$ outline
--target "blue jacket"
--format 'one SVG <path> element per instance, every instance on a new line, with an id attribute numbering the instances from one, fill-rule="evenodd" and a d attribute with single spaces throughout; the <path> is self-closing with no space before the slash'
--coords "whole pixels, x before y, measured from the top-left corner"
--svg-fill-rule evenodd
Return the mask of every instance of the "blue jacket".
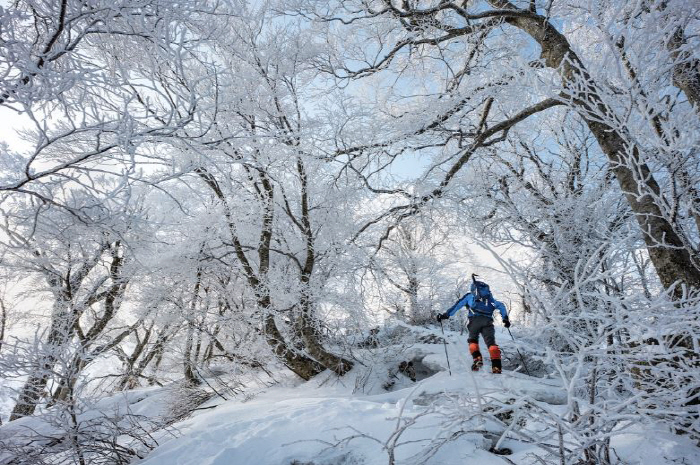
<path id="1" fill-rule="evenodd" d="M 493 317 L 493 311 L 499 310 L 502 318 L 507 320 L 508 315 L 504 304 L 492 298 L 489 300 L 491 305 L 488 306 L 492 309 L 485 311 L 475 310 L 475 296 L 470 292 L 466 294 L 449 309 L 447 310 L 446 314 L 449 318 L 458 311 L 462 306 L 466 306 L 469 311 L 468 317 L 470 318 L 474 316 L 486 316 L 492 319 Z"/>

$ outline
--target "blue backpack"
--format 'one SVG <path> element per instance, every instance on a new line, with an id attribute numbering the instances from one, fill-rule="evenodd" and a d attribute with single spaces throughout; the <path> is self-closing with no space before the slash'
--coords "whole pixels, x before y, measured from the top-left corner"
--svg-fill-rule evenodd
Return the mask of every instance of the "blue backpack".
<path id="1" fill-rule="evenodd" d="M 494 302 L 489 286 L 485 282 L 474 280 L 471 286 L 471 293 L 475 296 L 475 301 L 471 308 L 477 314 L 492 316 L 493 312 L 496 308 Z"/>

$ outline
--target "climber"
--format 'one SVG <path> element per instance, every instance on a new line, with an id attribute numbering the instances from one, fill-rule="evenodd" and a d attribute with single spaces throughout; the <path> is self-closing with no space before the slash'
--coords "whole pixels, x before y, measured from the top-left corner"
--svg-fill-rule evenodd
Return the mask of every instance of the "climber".
<path id="1" fill-rule="evenodd" d="M 483 359 L 479 349 L 479 334 L 481 334 L 488 348 L 492 366 L 492 372 L 498 374 L 502 373 L 501 352 L 495 340 L 495 331 L 493 323 L 493 312 L 499 309 L 505 328 L 511 327 L 506 308 L 504 304 L 494 299 L 487 284 L 476 280 L 476 275 L 472 274 L 473 281 L 470 292 L 466 294 L 449 309 L 445 313 L 436 315 L 438 322 L 447 319 L 454 314 L 463 306 L 468 307 L 468 340 L 470 352 L 473 358 L 472 371 L 478 371 L 483 365 Z"/>

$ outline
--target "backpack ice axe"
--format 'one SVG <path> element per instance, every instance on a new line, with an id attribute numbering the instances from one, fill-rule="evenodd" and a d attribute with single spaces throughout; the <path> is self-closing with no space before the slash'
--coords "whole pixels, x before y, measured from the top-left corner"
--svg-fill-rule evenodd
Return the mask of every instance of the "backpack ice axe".
<path id="1" fill-rule="evenodd" d="M 479 295 L 478 286 L 477 284 L 476 277 L 479 275 L 475 274 L 473 272 L 471 276 L 475 287 L 476 293 L 477 294 L 476 296 L 478 299 Z"/>
<path id="2" fill-rule="evenodd" d="M 477 281 L 478 274 L 472 274 L 473 288 L 476 302 L 477 301 L 493 303 L 493 297 L 489 285 L 482 281 Z"/>

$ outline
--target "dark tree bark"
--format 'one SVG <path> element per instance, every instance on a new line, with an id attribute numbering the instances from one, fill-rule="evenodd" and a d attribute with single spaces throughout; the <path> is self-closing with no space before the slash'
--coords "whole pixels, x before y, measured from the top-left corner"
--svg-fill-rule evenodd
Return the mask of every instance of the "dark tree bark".
<path id="1" fill-rule="evenodd" d="M 72 300 L 72 290 L 77 289 L 84 278 L 98 261 L 94 260 L 84 264 L 80 271 L 72 276 L 68 273 L 65 278 L 49 273 L 47 278 L 52 289 L 55 289 L 55 300 L 48 336 L 34 367 L 23 387 L 10 417 L 10 421 L 26 416 L 32 415 L 41 399 L 45 394 L 45 389 L 49 379 L 53 374 L 54 367 L 65 344 L 74 336 L 77 320 L 79 316 Z"/>
<path id="2" fill-rule="evenodd" d="M 143 336 L 140 336 L 136 328 L 133 333 L 136 339 L 136 344 L 130 356 L 120 350 L 119 356 L 124 364 L 124 373 L 119 383 L 119 390 L 132 389 L 138 386 L 138 380 L 140 377 L 143 369 L 137 369 L 136 364 L 137 360 L 145 353 L 153 331 L 153 325 L 146 328 Z M 147 357 L 141 359 L 142 363 Z M 152 359 L 152 354 L 148 361 Z"/>
<path id="3" fill-rule="evenodd" d="M 4 302 L 2 298 L 0 298 L 0 351 L 2 350 L 2 346 L 4 342 L 5 334 L 7 323 L 7 310 L 5 306 Z"/>
<path id="4" fill-rule="evenodd" d="M 48 338 L 46 342 L 46 352 L 41 355 L 29 377 L 23 387 L 10 417 L 10 422 L 25 416 L 33 415 L 37 406 L 44 395 L 46 386 L 50 377 L 52 376 L 59 352 L 64 345 L 72 336 L 73 317 L 66 307 L 57 310 L 53 318 Z"/>
<path id="5" fill-rule="evenodd" d="M 327 351 L 320 342 L 313 310 L 313 304 L 310 299 L 311 287 L 311 281 L 316 261 L 315 246 L 315 237 L 313 232 L 309 207 L 308 177 L 302 159 L 297 157 L 297 172 L 300 178 L 301 190 L 301 221 L 297 222 L 305 241 L 306 255 L 300 275 L 301 293 L 299 306 L 301 311 L 300 320 L 300 331 L 304 345 L 311 355 L 324 366 L 341 376 L 348 372 L 353 366 L 352 362 Z"/>
<path id="6" fill-rule="evenodd" d="M 688 51 L 684 49 L 687 45 L 684 28 L 677 27 L 667 44 L 669 50 L 674 61 L 672 75 L 673 85 L 682 90 L 688 100 L 694 108 L 696 112 L 700 115 L 700 60 L 693 57 Z"/>
<path id="7" fill-rule="evenodd" d="M 183 360 L 184 377 L 186 382 L 190 385 L 195 386 L 199 385 L 202 381 L 196 373 L 196 356 L 192 354 L 195 325 L 193 320 L 199 298 L 202 279 L 202 268 L 198 265 L 195 285 L 192 294 L 192 299 L 189 308 L 189 313 L 186 317 L 187 324 L 185 344 Z M 203 245 L 200 249 L 200 257 L 203 251 Z"/>

